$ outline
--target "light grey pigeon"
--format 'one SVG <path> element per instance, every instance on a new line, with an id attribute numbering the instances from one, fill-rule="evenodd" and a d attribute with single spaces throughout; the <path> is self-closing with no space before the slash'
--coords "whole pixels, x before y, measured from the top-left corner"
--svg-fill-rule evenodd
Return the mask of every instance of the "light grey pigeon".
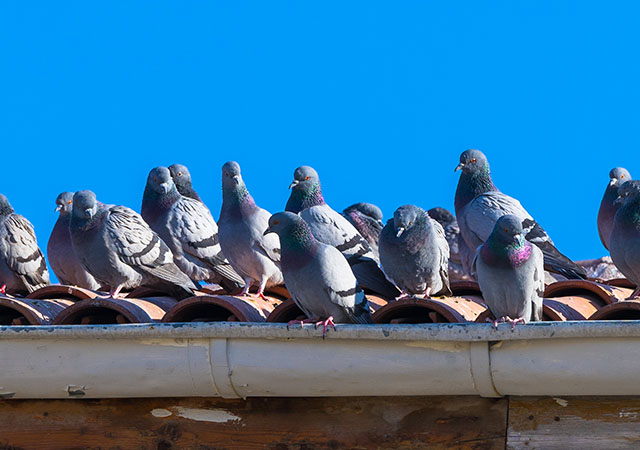
<path id="1" fill-rule="evenodd" d="M 265 233 L 277 233 L 280 240 L 282 251 L 282 268 L 286 286 L 295 303 L 307 316 L 307 322 L 317 322 L 316 326 L 323 324 L 323 338 L 329 325 L 335 327 L 335 323 L 348 323 L 365 324 L 372 323 L 368 302 L 345 258 L 335 247 L 323 243 L 315 239 L 309 226 L 299 215 L 288 212 L 273 214 L 269 221 L 269 226 Z"/>
<path id="2" fill-rule="evenodd" d="M 168 167 L 178 192 L 182 195 L 189 198 L 202 202 L 201 198 L 194 189 L 192 185 L 192 180 L 191 175 L 189 171 L 186 166 L 179 164 L 174 164 Z"/>
<path id="3" fill-rule="evenodd" d="M 84 190 L 74 193 L 70 230 L 74 251 L 85 267 L 101 285 L 110 287 L 110 296 L 115 299 L 123 288 L 133 289 L 142 285 L 164 290 L 180 300 L 193 295 L 198 286 L 174 264 L 172 252 L 163 241 L 135 211 L 123 206 L 105 205 L 97 201 L 94 192 Z"/>
<path id="4" fill-rule="evenodd" d="M 622 204 L 615 216 L 612 230 L 610 236 L 610 253 L 614 264 L 625 276 L 629 280 L 635 284 L 636 288 L 629 299 L 640 297 L 640 180 L 632 180 L 621 185 L 618 190 L 619 195 L 618 202 Z"/>
<path id="5" fill-rule="evenodd" d="M 342 215 L 353 225 L 369 244 L 376 256 L 378 255 L 378 241 L 380 233 L 384 225 L 382 221 L 383 217 L 381 209 L 377 206 L 373 204 L 364 202 L 360 202 L 352 205 L 343 210 Z"/>
<path id="6" fill-rule="evenodd" d="M 507 321 L 514 327 L 516 323 L 525 323 L 542 320 L 544 284 L 544 270 L 543 253 L 539 248 L 526 240 L 520 217 L 512 215 L 505 215 L 498 219 L 488 239 L 477 251 L 473 266 L 485 302 L 496 319 L 494 326 L 500 321 Z"/>
<path id="7" fill-rule="evenodd" d="M 336 247 L 347 259 L 360 285 L 391 300 L 401 294 L 396 287 L 388 281 L 379 266 L 376 256 L 367 242 L 351 223 L 340 214 L 333 210 L 324 200 L 317 172 L 309 166 L 300 166 L 294 172 L 294 180 L 290 186 L 292 190 L 285 209 L 290 212 L 297 213 L 307 222 L 315 238 L 324 243 Z"/>
<path id="8" fill-rule="evenodd" d="M 0 194 L 0 293 L 5 293 L 25 295 L 49 284 L 49 275 L 44 256 L 38 246 L 36 237 L 32 224 L 24 217 L 16 213 L 5 195 Z"/>
<path id="9" fill-rule="evenodd" d="M 414 205 L 405 205 L 398 208 L 394 213 L 394 217 L 387 222 L 380 235 L 379 243 L 381 264 L 384 272 L 402 291 L 401 297 L 452 295 L 449 284 L 448 267 L 450 250 L 445 235 L 443 227 L 436 221 L 430 218 L 424 210 Z"/>
<path id="10" fill-rule="evenodd" d="M 75 253 L 73 249 L 69 227 L 71 220 L 72 207 L 74 194 L 71 192 L 62 192 L 56 199 L 56 207 L 55 211 L 60 213 L 51 233 L 47 246 L 47 256 L 52 269 L 61 284 L 78 286 L 87 289 L 94 290 L 98 290 L 101 286 L 89 272 L 84 267 Z"/>
<path id="11" fill-rule="evenodd" d="M 258 296 L 264 298 L 263 291 L 271 286 L 283 284 L 284 280 L 280 267 L 280 247 L 277 236 L 271 235 L 264 236 L 271 213 L 257 206 L 249 192 L 242 178 L 239 164 L 233 161 L 224 164 L 222 168 L 222 179 L 223 201 L 220 216 L 218 223 L 220 244 L 225 255 L 235 270 L 243 277 L 246 284 L 242 293 L 245 296 L 253 283 L 258 283 Z"/>
<path id="12" fill-rule="evenodd" d="M 202 202 L 181 195 L 176 188 L 169 169 L 161 166 L 150 170 L 143 197 L 141 212 L 143 218 L 171 249 L 176 265 L 193 280 L 220 284 L 227 292 L 231 293 L 245 285 L 244 281 L 233 269 L 223 254 L 218 239 L 218 227 L 209 210 Z"/>
<path id="13" fill-rule="evenodd" d="M 522 206 L 519 201 L 500 192 L 493 183 L 490 173 L 489 164 L 484 154 L 477 150 L 467 150 L 460 155 L 460 163 L 455 170 L 462 170 L 455 196 L 455 204 L 456 216 L 461 233 L 469 248 L 474 249 L 483 244 L 491 233 L 497 220 L 504 215 L 510 214 L 519 217 L 523 224 L 526 239 L 541 249 L 544 255 L 545 269 L 559 274 L 571 279 L 583 279 L 587 277 L 586 271 L 557 250 L 547 234 Z"/>
<path id="14" fill-rule="evenodd" d="M 618 188 L 624 183 L 631 180 L 631 175 L 627 170 L 621 167 L 616 167 L 609 172 L 610 180 L 604 193 L 600 206 L 597 219 L 597 223 L 600 239 L 606 249 L 609 250 L 609 240 L 615 215 L 621 204 L 616 202 L 618 195 Z"/>

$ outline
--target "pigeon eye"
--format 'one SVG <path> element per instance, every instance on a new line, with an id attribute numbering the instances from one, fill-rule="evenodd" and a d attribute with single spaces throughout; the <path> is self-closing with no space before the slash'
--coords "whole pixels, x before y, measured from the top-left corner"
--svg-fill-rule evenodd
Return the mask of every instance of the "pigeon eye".
<path id="1" fill-rule="evenodd" d="M 505 228 L 504 231 L 507 232 L 509 231 L 508 228 Z"/>
<path id="2" fill-rule="evenodd" d="M 178 172 L 177 176 L 180 177 L 183 175 L 182 172 Z"/>
<path id="3" fill-rule="evenodd" d="M 470 161 L 470 163 L 475 163 L 476 162 L 476 158 L 472 158 Z"/>
<path id="4" fill-rule="evenodd" d="M 275 225 L 279 224 L 279 221 L 275 220 L 273 223 L 273 225 Z"/>
<path id="5" fill-rule="evenodd" d="M 621 176 L 620 178 L 624 178 L 626 176 L 622 175 Z"/>
<path id="6" fill-rule="evenodd" d="M 66 204 L 71 205 L 72 204 L 72 200 L 70 200 L 66 202 L 68 203 Z"/>
<path id="7" fill-rule="evenodd" d="M 310 178 L 311 177 L 307 176 L 306 175 L 305 180 L 309 180 Z"/>

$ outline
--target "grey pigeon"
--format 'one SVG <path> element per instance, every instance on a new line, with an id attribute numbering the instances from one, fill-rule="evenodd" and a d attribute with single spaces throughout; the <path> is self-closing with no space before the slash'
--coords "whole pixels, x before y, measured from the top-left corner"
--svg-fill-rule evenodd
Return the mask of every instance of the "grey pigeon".
<path id="1" fill-rule="evenodd" d="M 640 180 L 632 180 L 621 185 L 618 190 L 619 195 L 618 202 L 622 204 L 615 216 L 612 230 L 610 236 L 610 253 L 614 264 L 625 276 L 629 280 L 635 284 L 637 288 L 628 299 L 640 297 Z"/>
<path id="2" fill-rule="evenodd" d="M 380 251 L 380 259 L 383 271 L 403 292 L 402 297 L 421 295 L 425 297 L 443 295 L 453 295 L 449 285 L 448 266 L 450 250 L 445 235 L 443 227 L 429 216 L 423 209 L 413 205 L 405 205 L 398 208 L 394 213 L 394 217 L 387 222 L 380 235 L 379 245 Z"/>
<path id="3" fill-rule="evenodd" d="M 539 248 L 525 239 L 521 218 L 513 215 L 505 215 L 498 219 L 488 239 L 477 251 L 473 266 L 485 302 L 496 319 L 493 325 L 497 326 L 498 321 L 509 321 L 513 326 L 520 322 L 525 323 L 542 320 L 544 281 L 543 253 Z"/>
<path id="4" fill-rule="evenodd" d="M 368 302 L 345 258 L 335 247 L 322 243 L 316 239 L 307 223 L 299 215 L 288 212 L 273 214 L 269 221 L 269 227 L 264 234 L 277 233 L 280 240 L 282 252 L 282 269 L 286 286 L 297 306 L 307 315 L 308 321 L 320 321 L 316 325 L 323 324 L 323 337 L 329 324 L 335 328 L 335 323 L 350 323 L 365 324 L 372 323 Z"/>
<path id="5" fill-rule="evenodd" d="M 460 155 L 460 163 L 455 170 L 462 170 L 455 196 L 455 204 L 456 216 L 463 237 L 469 248 L 474 249 L 483 244 L 491 233 L 497 220 L 504 215 L 510 214 L 519 217 L 523 224 L 526 239 L 540 248 L 544 255 L 545 269 L 572 279 L 584 279 L 587 275 L 584 269 L 579 266 L 557 250 L 550 238 L 544 230 L 529 214 L 522 206 L 519 201 L 500 192 L 493 183 L 490 173 L 489 164 L 484 154 L 477 150 L 467 150 Z"/>
<path id="6" fill-rule="evenodd" d="M 177 266 L 193 280 L 220 284 L 226 291 L 230 293 L 244 286 L 244 281 L 233 269 L 223 254 L 218 239 L 218 227 L 209 210 L 202 202 L 181 195 L 176 188 L 169 169 L 161 166 L 150 170 L 144 192 L 141 211 L 142 217 L 170 248 Z"/>
<path id="7" fill-rule="evenodd" d="M 143 285 L 163 290 L 180 299 L 192 296 L 197 287 L 190 278 L 175 265 L 171 251 L 163 241 L 135 211 L 123 206 L 106 205 L 97 201 L 94 192 L 84 190 L 74 193 L 70 230 L 74 250 L 84 266 L 101 285 L 110 287 L 110 296 L 115 299 L 123 288 L 131 289 Z"/>
<path id="8" fill-rule="evenodd" d="M 290 212 L 297 213 L 306 221 L 316 239 L 326 244 L 336 247 L 347 259 L 359 283 L 365 288 L 390 299 L 397 297 L 400 293 L 386 278 L 378 265 L 377 258 L 368 243 L 350 222 L 330 207 L 324 200 L 318 175 L 314 169 L 308 166 L 300 166 L 294 172 L 294 180 L 290 186 L 292 190 L 285 209 Z"/>
<path id="9" fill-rule="evenodd" d="M 360 202 L 352 205 L 343 210 L 342 214 L 357 230 L 365 239 L 369 244 L 374 253 L 378 256 L 378 241 L 380 233 L 384 225 L 382 221 L 383 217 L 381 209 L 377 206 L 373 204 L 364 202 Z"/>
<path id="10" fill-rule="evenodd" d="M 609 250 L 609 240 L 615 215 L 621 204 L 616 202 L 618 195 L 618 188 L 624 183 L 631 180 L 631 175 L 627 170 L 621 167 L 616 167 L 609 172 L 610 180 L 604 193 L 600 206 L 597 219 L 597 223 L 600 239 L 606 249 Z"/>
<path id="11" fill-rule="evenodd" d="M 258 283 L 258 291 L 257 295 L 264 298 L 263 292 L 266 288 L 283 283 L 284 279 L 280 267 L 280 246 L 277 237 L 272 235 L 264 235 L 271 213 L 257 206 L 249 192 L 242 178 L 239 164 L 233 161 L 224 164 L 222 168 L 222 179 L 223 201 L 218 225 L 220 244 L 224 253 L 233 267 L 243 278 L 246 284 L 242 293 L 247 294 L 253 283 Z"/>
<path id="12" fill-rule="evenodd" d="M 78 286 L 87 289 L 94 290 L 98 290 L 101 286 L 89 272 L 84 267 L 74 252 L 69 227 L 71 220 L 72 207 L 74 194 L 71 192 L 62 192 L 56 199 L 56 211 L 59 215 L 50 236 L 47 247 L 47 256 L 52 269 L 61 284 Z"/>
<path id="13" fill-rule="evenodd" d="M 169 166 L 169 170 L 178 191 L 182 195 L 189 198 L 202 202 L 201 198 L 193 188 L 192 183 L 191 175 L 189 171 L 186 166 L 179 164 L 174 164 Z"/>
<path id="14" fill-rule="evenodd" d="M 39 248 L 33 227 L 29 221 L 24 217 L 15 213 L 6 196 L 0 193 L 0 293 L 5 293 L 25 295 L 49 284 L 49 275 L 44 256 Z"/>

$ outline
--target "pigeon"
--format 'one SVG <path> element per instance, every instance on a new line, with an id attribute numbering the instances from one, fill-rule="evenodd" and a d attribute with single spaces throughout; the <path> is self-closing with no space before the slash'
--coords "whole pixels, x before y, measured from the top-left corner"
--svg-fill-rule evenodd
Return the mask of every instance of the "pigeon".
<path id="1" fill-rule="evenodd" d="M 271 213 L 257 206 L 249 192 L 242 178 L 239 164 L 233 160 L 224 164 L 222 168 L 222 179 L 223 201 L 218 225 L 220 244 L 225 255 L 232 266 L 243 278 L 246 283 L 241 295 L 247 295 L 252 283 L 258 283 L 258 296 L 264 299 L 264 290 L 269 287 L 282 284 L 284 280 L 280 267 L 280 246 L 277 236 L 270 235 L 264 236 Z"/>
<path id="2" fill-rule="evenodd" d="M 368 302 L 343 254 L 333 246 L 322 243 L 315 238 L 309 226 L 299 215 L 289 212 L 282 212 L 273 215 L 269 220 L 269 225 L 264 234 L 276 233 L 280 240 L 282 252 L 282 269 L 286 286 L 295 303 L 306 315 L 308 319 L 302 323 L 318 321 L 316 326 L 323 324 L 323 338 L 329 325 L 335 329 L 335 323 L 345 323 L 368 324 L 372 323 Z"/>
<path id="3" fill-rule="evenodd" d="M 361 202 L 352 205 L 343 210 L 342 214 L 357 230 L 366 240 L 375 254 L 378 255 L 378 239 L 381 231 L 384 225 L 382 221 L 383 215 L 379 207 L 373 204 Z"/>
<path id="4" fill-rule="evenodd" d="M 472 265 L 485 302 L 496 319 L 494 326 L 501 322 L 508 321 L 514 328 L 517 323 L 527 323 L 531 321 L 540 321 L 542 317 L 544 284 L 544 259 L 542 251 L 535 245 L 526 240 L 521 218 L 514 215 L 504 215 L 498 219 L 487 241 L 478 248 Z"/>
<path id="5" fill-rule="evenodd" d="M 62 192 L 56 199 L 56 207 L 55 211 L 59 212 L 59 216 L 55 224 L 50 236 L 47 247 L 47 256 L 52 269 L 61 284 L 78 286 L 87 289 L 94 290 L 98 290 L 101 286 L 89 272 L 84 267 L 74 252 L 69 227 L 71 220 L 72 207 L 74 194 L 71 192 Z"/>
<path id="6" fill-rule="evenodd" d="M 448 266 L 450 250 L 445 235 L 443 227 L 429 216 L 425 210 L 413 205 L 405 205 L 398 208 L 394 213 L 394 217 L 387 222 L 380 235 L 379 245 L 380 251 L 380 259 L 383 271 L 402 291 L 400 299 L 419 295 L 425 297 L 443 295 L 453 295 L 449 285 Z"/>
<path id="7" fill-rule="evenodd" d="M 620 167 L 616 167 L 609 172 L 610 181 L 604 193 L 600 206 L 597 219 L 597 223 L 600 239 L 605 248 L 609 251 L 609 240 L 615 215 L 621 204 L 615 202 L 618 197 L 618 188 L 624 183 L 631 180 L 631 176 L 627 170 Z"/>
<path id="8" fill-rule="evenodd" d="M 191 175 L 189 171 L 186 166 L 179 164 L 174 164 L 168 167 L 178 192 L 182 195 L 189 198 L 202 202 L 201 198 L 193 188 L 192 183 Z"/>
<path id="9" fill-rule="evenodd" d="M 22 295 L 30 293 L 49 284 L 49 275 L 44 256 L 39 248 L 32 224 L 23 216 L 16 214 L 6 196 L 0 193 L 0 293 L 6 293 Z"/>
<path id="10" fill-rule="evenodd" d="M 618 190 L 619 195 L 617 202 L 621 205 L 615 216 L 612 230 L 610 236 L 610 253 L 614 264 L 625 276 L 629 280 L 635 284 L 636 288 L 629 299 L 640 297 L 640 180 L 632 180 L 621 185 Z"/>
<path id="11" fill-rule="evenodd" d="M 202 202 L 184 196 L 179 193 L 167 167 L 158 167 L 150 170 L 143 196 L 141 211 L 141 216 L 169 247 L 173 255 L 175 264 L 193 280 L 220 284 L 226 291 L 230 293 L 244 286 L 244 281 L 233 269 L 223 254 L 218 239 L 218 227 L 209 210 Z"/>
<path id="12" fill-rule="evenodd" d="M 544 255 L 545 269 L 551 272 L 557 273 L 571 279 L 583 279 L 587 276 L 586 271 L 557 250 L 549 236 L 535 220 L 528 213 L 517 200 L 500 192 L 493 183 L 490 173 L 489 164 L 484 154 L 477 150 L 467 150 L 460 155 L 460 163 L 455 170 L 462 170 L 455 196 L 455 205 L 456 215 L 461 233 L 469 248 L 474 249 L 483 244 L 491 233 L 499 217 L 509 214 L 519 217 L 522 223 L 526 239 L 540 248 Z"/>
<path id="13" fill-rule="evenodd" d="M 471 269 L 471 264 L 476 253 L 470 249 L 462 237 L 457 220 L 450 211 L 441 207 L 436 207 L 427 211 L 428 215 L 442 225 L 444 229 L 445 235 L 450 248 L 449 273 L 451 279 L 466 279 L 470 277 Z"/>
<path id="14" fill-rule="evenodd" d="M 300 166 L 294 172 L 294 181 L 289 186 L 292 190 L 285 209 L 290 212 L 297 213 L 306 221 L 316 239 L 326 244 L 336 247 L 347 259 L 359 283 L 366 288 L 391 300 L 401 294 L 396 287 L 388 281 L 378 265 L 377 258 L 368 243 L 350 222 L 326 204 L 322 195 L 320 182 L 317 172 L 309 166 Z"/>
<path id="15" fill-rule="evenodd" d="M 74 251 L 85 267 L 101 285 L 110 287 L 110 298 L 117 298 L 122 288 L 132 289 L 142 285 L 157 288 L 165 291 L 179 299 L 193 296 L 198 286 L 175 265 L 171 251 L 165 243 L 135 211 L 123 206 L 106 205 L 97 201 L 95 194 L 91 191 L 85 190 L 74 193 L 70 230 Z"/>

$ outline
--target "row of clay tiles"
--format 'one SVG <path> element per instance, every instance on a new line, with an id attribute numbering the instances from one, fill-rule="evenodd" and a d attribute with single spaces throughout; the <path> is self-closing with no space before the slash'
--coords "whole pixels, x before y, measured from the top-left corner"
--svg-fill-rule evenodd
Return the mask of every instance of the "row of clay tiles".
<path id="1" fill-rule="evenodd" d="M 147 288 L 136 289 L 123 299 L 112 299 L 101 297 L 95 292 L 71 286 L 51 285 L 33 292 L 26 298 L 0 296 L 0 325 L 51 325 L 148 323 L 155 322 L 202 322 L 225 321 L 286 323 L 291 320 L 304 318 L 303 314 L 291 299 L 283 286 L 266 291 L 267 300 L 250 296 L 231 296 L 222 291 L 205 288 L 195 296 L 179 301 Z M 626 300 L 634 288 L 627 280 L 619 279 L 602 283 L 573 280 L 555 282 L 546 287 L 544 303 L 544 320 L 551 321 L 582 320 L 625 320 L 640 319 L 640 300 Z M 469 281 L 452 282 L 453 297 L 422 299 L 408 299 L 389 302 L 385 299 L 374 295 L 368 295 L 375 323 L 429 323 L 486 322 L 491 316 L 484 303 L 477 283 Z"/>

